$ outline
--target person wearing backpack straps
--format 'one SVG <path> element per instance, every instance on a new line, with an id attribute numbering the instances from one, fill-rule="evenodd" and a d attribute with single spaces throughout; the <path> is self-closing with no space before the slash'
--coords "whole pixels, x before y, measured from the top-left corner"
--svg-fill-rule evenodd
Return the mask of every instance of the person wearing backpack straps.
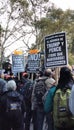
<path id="1" fill-rule="evenodd" d="M 57 85 L 53 100 L 53 114 L 54 126 L 54 130 L 74 130 L 74 119 L 70 111 L 69 106 L 69 98 L 71 91 L 71 89 L 74 83 L 73 77 L 70 69 L 66 66 L 64 67 L 62 67 L 60 71 L 60 76 L 58 81 L 58 85 Z"/>
<path id="2" fill-rule="evenodd" d="M 27 72 L 23 72 L 22 75 L 22 79 L 21 80 L 23 84 L 23 86 L 19 89 L 19 93 L 22 95 L 23 95 L 25 103 L 26 108 L 25 111 L 24 118 L 25 126 L 25 130 L 29 130 L 30 128 L 30 124 L 32 116 L 31 105 L 31 97 L 32 91 L 33 83 L 31 79 L 29 79 L 29 74 Z"/>
<path id="3" fill-rule="evenodd" d="M 44 83 L 44 79 L 45 79 L 47 78 L 44 78 L 43 73 L 42 71 L 38 71 L 36 75 L 37 75 L 36 80 L 35 78 L 34 85 L 32 95 L 31 101 L 32 103 L 33 119 L 33 129 L 35 130 L 42 129 L 43 125 L 44 113 L 42 108 L 44 108 L 42 106 L 42 102 L 40 93 L 43 93 L 45 90 L 45 88 L 44 88 L 42 83 Z M 38 120 L 39 115 L 38 112 L 40 109 L 42 114 L 43 115 L 40 114 L 41 119 L 40 119 Z M 37 95 L 39 94 L 39 99 Z M 40 124 L 39 125 L 39 120 L 40 120 Z M 39 92 L 38 94 L 36 93 Z M 40 86 L 39 84 L 40 82 Z"/>
<path id="4" fill-rule="evenodd" d="M 33 130 L 38 130 L 37 126 L 38 128 L 38 123 L 37 119 L 38 113 L 37 115 L 38 104 L 36 94 L 35 92 L 37 88 L 38 91 L 37 92 L 42 88 L 40 87 L 39 87 L 38 83 L 40 82 L 37 82 L 41 80 L 41 83 L 43 83 L 43 80 L 40 79 L 44 79 L 43 72 L 42 71 L 38 71 L 36 74 L 36 80 L 35 78 L 33 88 L 31 101 L 32 103 L 32 107 L 31 107 L 33 115 Z M 45 77 L 45 79 L 46 79 L 46 78 Z M 42 121 L 42 120 L 41 119 L 41 121 Z M 42 127 L 42 124 L 41 125 Z M 40 125 L 39 124 L 39 126 L 40 126 Z"/>
<path id="5" fill-rule="evenodd" d="M 15 130 L 24 130 L 24 119 L 25 105 L 23 98 L 23 96 L 19 94 L 16 90 L 17 86 L 16 87 L 16 82 L 13 80 L 11 80 L 7 82 L 7 90 L 8 90 L 6 94 L 3 95 L 1 101 L 1 105 L 4 110 L 4 115 L 5 119 L 4 126 L 2 130 L 12 130 L 10 129 Z"/>
<path id="6" fill-rule="evenodd" d="M 31 106 L 32 105 L 31 100 L 32 93 L 33 87 L 33 82 L 34 81 L 30 80 L 25 84 L 25 88 L 24 99 L 26 105 L 26 109 L 25 122 L 25 130 L 30 130 L 30 125 L 32 117 L 32 113 Z"/>
<path id="7" fill-rule="evenodd" d="M 33 107 L 36 111 L 37 117 L 37 121 L 36 125 L 37 123 L 36 127 L 37 125 L 37 130 L 42 130 L 43 126 L 43 123 L 46 116 L 46 113 L 44 112 L 43 101 L 44 100 L 42 100 L 45 93 L 46 93 L 47 88 L 46 85 L 47 87 L 46 82 L 48 85 L 49 80 L 52 76 L 51 70 L 50 69 L 46 69 L 44 72 L 44 73 L 41 71 L 38 72 L 40 76 L 39 77 L 36 81 L 33 92 L 33 97 L 32 97 L 34 101 L 33 103 Z M 41 85 L 42 81 L 44 85 Z"/>
<path id="8" fill-rule="evenodd" d="M 45 81 L 46 85 L 46 88 L 47 90 L 44 96 L 43 97 L 44 110 L 46 115 L 46 121 L 48 125 L 48 130 L 53 130 L 53 120 L 52 109 L 53 99 L 52 101 L 54 93 L 56 88 L 55 83 L 56 83 L 55 79 L 51 76 Z"/>

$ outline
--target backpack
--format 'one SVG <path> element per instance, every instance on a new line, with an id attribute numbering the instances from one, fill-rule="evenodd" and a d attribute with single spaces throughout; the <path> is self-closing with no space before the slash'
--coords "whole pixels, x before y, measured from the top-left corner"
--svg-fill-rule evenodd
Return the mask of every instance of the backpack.
<path id="1" fill-rule="evenodd" d="M 25 85 L 24 97 L 25 103 L 29 104 L 30 102 L 31 104 L 31 99 L 33 87 L 33 82 L 29 80 Z"/>
<path id="2" fill-rule="evenodd" d="M 70 89 L 67 89 L 64 91 L 60 89 L 58 89 L 55 93 L 53 101 L 53 114 L 54 126 L 58 128 L 63 128 L 63 127 L 65 128 L 69 128 L 74 127 L 74 118 L 71 113 L 69 109 L 69 98 L 71 91 Z"/>
<path id="3" fill-rule="evenodd" d="M 45 104 L 45 101 L 49 91 L 48 89 L 44 94 L 42 98 L 43 104 Z"/>
<path id="4" fill-rule="evenodd" d="M 25 88 L 26 84 L 30 81 L 28 78 L 26 81 L 25 79 L 25 84 L 24 82 L 22 86 L 19 90 L 19 93 L 23 95 L 24 97 L 25 90 L 26 86 Z"/>
<path id="5" fill-rule="evenodd" d="M 31 98 L 33 87 L 33 82 L 29 80 L 27 80 L 27 81 L 24 85 L 20 90 L 20 94 L 22 94 L 24 98 L 24 99 L 28 101 L 29 100 L 31 100 Z"/>
<path id="6" fill-rule="evenodd" d="M 8 95 L 7 99 L 6 108 L 6 112 L 15 111 L 22 111 L 21 106 L 21 101 L 16 99 L 17 98 L 9 97 Z"/>
<path id="7" fill-rule="evenodd" d="M 46 91 L 46 85 L 44 80 L 38 80 L 35 86 L 35 90 L 34 91 L 37 103 L 38 106 L 43 106 L 43 97 Z"/>

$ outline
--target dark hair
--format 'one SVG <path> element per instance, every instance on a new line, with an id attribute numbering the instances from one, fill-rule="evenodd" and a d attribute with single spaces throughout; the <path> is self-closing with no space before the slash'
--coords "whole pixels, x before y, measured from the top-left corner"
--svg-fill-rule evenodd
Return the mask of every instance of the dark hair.
<path id="1" fill-rule="evenodd" d="M 60 71 L 60 76 L 58 82 L 57 88 L 61 88 L 62 89 L 66 87 L 69 87 L 67 86 L 70 82 L 74 82 L 71 71 L 68 67 L 62 67 Z"/>
<path id="2" fill-rule="evenodd" d="M 38 74 L 41 76 L 43 76 L 43 71 L 39 71 Z"/>

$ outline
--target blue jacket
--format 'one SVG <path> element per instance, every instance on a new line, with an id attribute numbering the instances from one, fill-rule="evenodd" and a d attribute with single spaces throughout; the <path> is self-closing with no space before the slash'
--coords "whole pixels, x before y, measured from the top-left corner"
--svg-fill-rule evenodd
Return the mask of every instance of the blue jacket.
<path id="1" fill-rule="evenodd" d="M 56 88 L 56 86 L 52 86 L 48 91 L 47 96 L 46 94 L 46 98 L 44 104 L 44 111 L 47 113 L 52 111 L 53 107 L 53 98 Z"/>

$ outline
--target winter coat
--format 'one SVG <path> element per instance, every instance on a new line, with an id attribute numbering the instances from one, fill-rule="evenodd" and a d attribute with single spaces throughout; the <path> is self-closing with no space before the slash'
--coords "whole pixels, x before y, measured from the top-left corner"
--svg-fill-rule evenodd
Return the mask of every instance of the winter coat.
<path id="1" fill-rule="evenodd" d="M 4 128 L 7 128 L 5 130 L 9 129 L 10 128 L 16 128 L 14 129 L 19 128 L 18 130 L 23 130 L 24 124 L 24 120 L 23 120 L 25 109 L 25 104 L 23 98 L 22 94 L 21 96 L 17 91 L 9 91 L 4 94 L 3 95 L 1 98 L 1 109 L 0 110 L 2 114 L 4 123 Z M 21 105 L 21 109 L 15 109 L 9 110 L 8 107 L 8 103 L 9 99 L 14 100 L 19 103 L 19 101 Z"/>

